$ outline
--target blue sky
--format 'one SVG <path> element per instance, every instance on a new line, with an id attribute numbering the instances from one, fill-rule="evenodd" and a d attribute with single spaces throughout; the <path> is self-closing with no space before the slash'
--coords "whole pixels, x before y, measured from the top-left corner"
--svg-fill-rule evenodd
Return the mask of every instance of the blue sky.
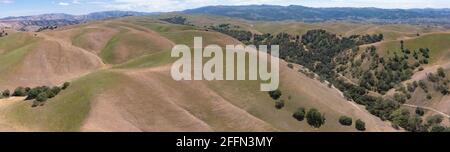
<path id="1" fill-rule="evenodd" d="M 450 8 L 450 0 L 0 0 L 0 17 L 11 16 L 33 15 L 37 14 L 50 13 L 85 14 L 91 12 L 111 10 L 126 10 L 150 12 L 164 12 L 181 10 L 200 7 L 210 5 L 237 5 L 260 4 L 285 5 L 301 5 L 315 7 L 368 7 L 391 8 Z"/>

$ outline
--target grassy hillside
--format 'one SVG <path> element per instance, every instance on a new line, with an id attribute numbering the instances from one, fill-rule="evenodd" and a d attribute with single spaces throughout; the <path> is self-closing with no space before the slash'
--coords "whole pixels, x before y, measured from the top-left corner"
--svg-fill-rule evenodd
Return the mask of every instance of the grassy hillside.
<path id="1" fill-rule="evenodd" d="M 21 101 L 12 105 L 5 110 L 5 119 L 15 125 L 21 126 L 30 130 L 45 131 L 79 131 L 82 125 L 90 110 L 91 101 L 99 94 L 108 89 L 118 86 L 121 82 L 123 76 L 113 72 L 101 71 L 83 77 L 77 80 L 73 81 L 69 89 L 62 91 L 61 94 L 50 100 L 43 106 L 34 108 L 31 107 L 33 101 Z"/>
<path id="2" fill-rule="evenodd" d="M 429 48 L 430 50 L 430 63 L 436 63 L 439 61 L 448 61 L 450 54 L 449 49 L 450 51 L 450 44 L 447 42 L 450 42 L 450 34 L 448 33 L 437 33 L 433 34 L 428 34 L 418 37 L 410 39 L 404 40 L 404 46 L 412 51 L 414 50 L 418 51 L 421 48 Z M 396 52 L 400 52 L 400 41 L 391 41 L 383 43 L 382 43 L 376 46 L 378 47 L 382 54 L 386 54 L 389 50 L 391 53 Z"/>
<path id="3" fill-rule="evenodd" d="M 50 100 L 43 106 L 31 109 L 31 103 L 26 101 L 20 101 L 0 111 L 7 113 L 7 121 L 12 124 L 33 130 L 42 131 L 225 131 L 355 131 L 354 127 L 345 127 L 340 125 L 338 120 L 341 115 L 351 116 L 354 120 L 361 119 L 367 122 L 367 131 L 393 131 L 388 123 L 380 120 L 371 115 L 362 107 L 356 106 L 344 99 L 339 91 L 304 75 L 298 72 L 298 68 L 292 69 L 288 68 L 285 63 L 281 64 L 281 89 L 286 106 L 280 110 L 275 109 L 275 101 L 265 92 L 259 91 L 259 81 L 174 81 L 170 76 L 170 64 L 175 60 L 169 56 L 171 47 L 175 44 L 186 44 L 192 47 L 194 36 L 202 36 L 204 44 L 217 44 L 223 46 L 227 44 L 240 44 L 237 40 L 223 34 L 187 25 L 179 25 L 171 24 L 147 17 L 131 17 L 100 22 L 89 23 L 81 26 L 73 26 L 54 31 L 47 31 L 37 35 L 45 39 L 46 48 L 35 50 L 33 55 L 28 56 L 27 60 L 35 60 L 44 65 L 78 65 L 77 60 L 85 58 L 84 62 L 90 61 L 111 64 L 110 66 L 79 65 L 94 70 L 82 73 L 74 77 L 61 78 L 57 81 L 72 81 L 72 85 L 55 98 Z M 326 124 L 318 129 L 313 128 L 304 121 L 300 123 L 291 116 L 298 107 L 316 108 L 326 115 Z M 53 54 L 52 59 L 58 59 L 63 58 L 63 60 L 42 60 L 40 55 L 46 52 Z M 53 66 L 36 66 L 35 70 L 51 73 L 41 69 Z M 31 81 L 40 75 L 28 74 Z M 70 73 L 71 66 L 61 69 Z M 96 37 L 97 33 L 105 37 Z"/>

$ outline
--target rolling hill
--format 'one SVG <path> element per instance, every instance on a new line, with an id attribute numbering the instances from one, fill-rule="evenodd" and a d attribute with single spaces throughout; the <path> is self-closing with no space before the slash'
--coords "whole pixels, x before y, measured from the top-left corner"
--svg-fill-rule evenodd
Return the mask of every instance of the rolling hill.
<path id="1" fill-rule="evenodd" d="M 37 33 L 15 32 L 6 37 L 0 38 L 0 60 L 0 73 L 0 90 L 13 89 L 20 86 L 58 85 L 65 81 L 72 81 L 71 86 L 55 97 L 46 102 L 44 106 L 32 108 L 30 101 L 25 101 L 21 98 L 1 99 L 0 110 L 1 115 L 0 130 L 31 131 L 357 131 L 352 127 L 346 127 L 339 124 L 339 117 L 345 115 L 364 120 L 368 131 L 395 131 L 388 123 L 372 115 L 363 107 L 347 101 L 338 90 L 297 71 L 301 67 L 297 65 L 292 69 L 287 67 L 287 63 L 283 61 L 280 67 L 282 99 L 285 100 L 285 107 L 279 111 L 275 107 L 275 101 L 265 92 L 259 91 L 259 81 L 174 81 L 170 76 L 170 66 L 174 59 L 170 57 L 170 50 L 174 44 L 185 44 L 192 46 L 194 36 L 202 36 L 205 44 L 217 44 L 221 46 L 241 43 L 232 37 L 196 26 L 172 24 L 150 17 L 127 17 L 117 19 L 80 24 Z M 318 108 L 326 117 L 326 124 L 320 128 L 313 128 L 304 121 L 300 122 L 291 116 L 298 107 Z"/>

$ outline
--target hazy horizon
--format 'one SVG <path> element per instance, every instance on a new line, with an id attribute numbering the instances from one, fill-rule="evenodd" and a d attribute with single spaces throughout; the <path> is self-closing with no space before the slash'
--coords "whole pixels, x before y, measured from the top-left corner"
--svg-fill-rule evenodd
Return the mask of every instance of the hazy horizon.
<path id="1" fill-rule="evenodd" d="M 0 0 L 0 8 L 2 11 L 0 17 L 21 16 L 35 15 L 53 13 L 61 13 L 79 15 L 102 11 L 111 11 L 115 10 L 126 11 L 153 12 L 166 12 L 179 11 L 207 6 L 226 5 L 279 5 L 283 6 L 294 5 L 300 5 L 310 7 L 355 7 L 359 8 L 366 7 L 371 7 L 387 9 L 409 9 L 416 8 L 420 9 L 431 8 L 450 8 L 450 2 L 443 0 L 399 0 L 395 1 L 383 0 L 374 1 L 354 0 L 283 0 L 249 0 L 244 2 L 239 0 L 155 0 L 98 0 L 94 1 L 82 0 L 44 0 L 40 1 L 22 0 Z"/>

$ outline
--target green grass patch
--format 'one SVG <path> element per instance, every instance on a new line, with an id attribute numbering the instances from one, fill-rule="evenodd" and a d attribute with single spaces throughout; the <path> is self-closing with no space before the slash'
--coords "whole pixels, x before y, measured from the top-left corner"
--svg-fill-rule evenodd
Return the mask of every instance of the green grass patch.
<path id="1" fill-rule="evenodd" d="M 76 46 L 86 49 L 87 48 L 89 48 L 88 44 L 90 43 L 86 41 L 88 40 L 86 39 L 85 38 L 86 34 L 90 33 L 91 32 L 101 31 L 105 29 L 95 28 L 81 28 L 83 29 L 79 29 L 79 31 L 71 40 L 73 45 Z"/>
<path id="2" fill-rule="evenodd" d="M 182 25 L 171 24 L 157 23 L 141 23 L 141 26 L 143 26 L 152 30 L 159 33 L 173 32 L 180 31 L 191 30 L 195 30 L 196 28 L 192 26 Z"/>
<path id="3" fill-rule="evenodd" d="M 9 51 L 6 53 L 2 55 L 0 55 L 0 81 L 4 81 L 4 78 L 13 71 L 14 71 L 14 68 L 22 62 L 20 61 L 23 61 L 25 57 L 36 44 L 34 43 L 32 43 L 17 49 Z"/>
<path id="4" fill-rule="evenodd" d="M 171 63 L 175 61 L 177 59 L 170 56 L 171 51 L 165 51 L 163 52 L 156 53 L 154 54 L 146 55 L 139 57 L 138 57 L 127 62 L 116 66 L 113 68 L 147 68 L 159 66 Z"/>
<path id="5" fill-rule="evenodd" d="M 405 48 L 411 49 L 412 53 L 415 49 L 418 53 L 419 52 L 419 48 L 429 48 L 430 50 L 430 63 L 434 63 L 436 62 L 443 57 L 447 56 L 449 52 L 450 48 L 450 34 L 447 34 L 443 33 L 441 34 L 431 34 L 422 36 L 415 39 L 405 40 L 404 43 Z M 387 51 L 390 51 L 391 55 L 394 52 L 401 53 L 400 46 L 400 41 L 390 41 L 392 42 L 387 42 L 378 47 L 382 53 L 382 54 L 386 54 Z"/>
<path id="6" fill-rule="evenodd" d="M 5 37 L 1 37 L 0 40 L 0 55 L 8 53 L 10 51 L 12 51 L 29 44 L 37 41 L 40 38 L 35 38 L 26 33 L 22 33 L 18 32 L 20 33 L 12 33 Z"/>
<path id="7" fill-rule="evenodd" d="M 31 101 L 25 101 L 11 105 L 6 113 L 6 118 L 13 123 L 41 131 L 79 131 L 90 110 L 91 103 L 95 96 L 108 89 L 118 85 L 124 76 L 114 72 L 108 71 L 98 71 L 100 72 L 93 73 L 72 82 L 68 89 L 62 91 L 59 95 L 52 99 L 48 100 L 44 106 L 33 108 L 31 107 L 32 103 Z"/>
<path id="8" fill-rule="evenodd" d="M 100 56 L 105 63 L 111 63 L 113 62 L 115 57 L 114 53 L 114 49 L 117 43 L 120 39 L 128 30 L 124 29 L 121 29 L 119 33 L 112 37 L 108 42 L 103 50 L 101 51 Z"/>

